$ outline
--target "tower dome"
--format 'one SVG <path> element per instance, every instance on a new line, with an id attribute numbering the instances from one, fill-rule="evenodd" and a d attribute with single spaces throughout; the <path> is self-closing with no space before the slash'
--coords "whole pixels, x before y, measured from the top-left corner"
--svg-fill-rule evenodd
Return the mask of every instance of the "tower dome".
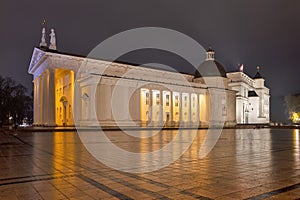
<path id="1" fill-rule="evenodd" d="M 224 67 L 219 62 L 215 60 L 214 55 L 215 53 L 213 49 L 209 48 L 206 53 L 206 60 L 201 64 L 200 65 L 195 72 L 194 78 L 207 77 L 222 77 L 226 78 L 226 73 Z"/>

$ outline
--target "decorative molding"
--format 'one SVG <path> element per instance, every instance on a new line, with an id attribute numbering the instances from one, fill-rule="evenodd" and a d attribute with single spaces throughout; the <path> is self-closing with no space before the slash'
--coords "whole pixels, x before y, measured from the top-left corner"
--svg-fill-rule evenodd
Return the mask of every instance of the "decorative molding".
<path id="1" fill-rule="evenodd" d="M 33 74 L 35 70 L 36 67 L 40 61 L 41 61 L 45 54 L 45 52 L 37 48 L 34 48 L 34 49 L 30 63 L 29 67 L 28 72 L 29 73 Z"/>

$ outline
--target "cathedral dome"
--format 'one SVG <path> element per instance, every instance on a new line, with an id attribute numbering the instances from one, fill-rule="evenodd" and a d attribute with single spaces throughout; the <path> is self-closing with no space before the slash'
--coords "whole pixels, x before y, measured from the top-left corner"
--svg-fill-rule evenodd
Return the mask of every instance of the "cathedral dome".
<path id="1" fill-rule="evenodd" d="M 225 77 L 226 79 L 226 73 L 224 67 L 219 62 L 215 60 L 214 55 L 215 53 L 210 47 L 207 51 L 207 57 L 205 61 L 199 66 L 195 73 L 194 78 L 207 77 Z"/>

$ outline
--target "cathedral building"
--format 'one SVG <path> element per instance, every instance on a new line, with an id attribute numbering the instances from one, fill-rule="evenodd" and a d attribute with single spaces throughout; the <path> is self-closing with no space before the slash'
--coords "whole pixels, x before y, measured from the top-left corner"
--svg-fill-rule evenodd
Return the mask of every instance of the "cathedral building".
<path id="1" fill-rule="evenodd" d="M 237 72 L 226 73 L 224 68 L 215 58 L 215 53 L 211 48 L 207 52 L 207 58 L 199 67 L 193 75 L 174 72 L 165 70 L 94 59 L 58 52 L 56 48 L 55 31 L 51 29 L 49 49 L 45 40 L 45 31 L 43 28 L 41 44 L 39 48 L 34 48 L 28 72 L 33 75 L 34 91 L 34 126 L 76 126 L 133 127 L 196 127 L 223 126 L 232 127 L 238 124 L 264 124 L 269 123 L 269 90 L 264 84 L 264 80 L 258 71 L 254 78 L 251 78 L 241 71 Z"/>

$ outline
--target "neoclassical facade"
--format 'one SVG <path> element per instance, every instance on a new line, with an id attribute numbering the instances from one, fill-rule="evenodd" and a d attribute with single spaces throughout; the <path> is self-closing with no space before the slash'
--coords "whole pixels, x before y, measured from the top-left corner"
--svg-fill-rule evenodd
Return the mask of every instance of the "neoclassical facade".
<path id="1" fill-rule="evenodd" d="M 258 70 L 254 78 L 251 78 L 241 71 L 239 72 L 235 72 L 227 73 L 227 77 L 229 78 L 229 87 L 237 92 L 236 95 L 236 118 L 238 124 L 266 124 L 270 122 L 270 100 L 269 102 L 270 96 L 269 89 L 264 85 L 265 80 L 263 78 L 260 74 L 258 66 Z"/>
<path id="2" fill-rule="evenodd" d="M 34 125 L 40 126 L 80 126 L 129 127 L 188 127 L 231 126 L 248 123 L 269 123 L 269 91 L 264 85 L 264 80 L 260 77 L 252 79 L 242 72 L 226 73 L 222 65 L 215 60 L 214 53 L 210 48 L 207 52 L 207 60 L 201 64 L 194 75 L 183 74 L 175 72 L 108 61 L 91 59 L 57 52 L 54 43 L 51 50 L 44 47 L 34 49 L 28 72 L 33 75 L 34 89 Z"/>

